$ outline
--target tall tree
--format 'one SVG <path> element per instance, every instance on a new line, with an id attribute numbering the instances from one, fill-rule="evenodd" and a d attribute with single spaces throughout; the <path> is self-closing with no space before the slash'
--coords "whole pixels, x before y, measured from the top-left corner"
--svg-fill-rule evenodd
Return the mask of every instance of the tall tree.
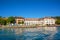
<path id="1" fill-rule="evenodd" d="M 56 24 L 60 25 L 60 19 L 57 19 L 56 22 Z"/>
<path id="2" fill-rule="evenodd" d="M 15 18 L 11 16 L 10 17 L 9 16 L 7 20 L 8 22 L 9 23 L 15 23 Z"/>
<path id="3" fill-rule="evenodd" d="M 52 17 L 56 19 L 56 22 L 54 22 L 58 25 L 60 25 L 60 16 L 54 16 L 56 17 Z"/>
<path id="4" fill-rule="evenodd" d="M 4 19 L 1 15 L 0 18 L 0 25 L 6 25 L 6 20 L 4 20 Z"/>

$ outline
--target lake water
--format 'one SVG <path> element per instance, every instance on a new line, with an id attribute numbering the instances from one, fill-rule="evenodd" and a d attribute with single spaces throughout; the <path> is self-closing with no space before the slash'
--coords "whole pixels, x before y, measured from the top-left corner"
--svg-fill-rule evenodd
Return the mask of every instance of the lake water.
<path id="1" fill-rule="evenodd" d="M 60 27 L 41 27 L 39 28 L 16 28 L 18 29 L 11 28 L 5 29 L 7 28 L 1 29 L 0 30 L 0 40 L 60 40 Z"/>

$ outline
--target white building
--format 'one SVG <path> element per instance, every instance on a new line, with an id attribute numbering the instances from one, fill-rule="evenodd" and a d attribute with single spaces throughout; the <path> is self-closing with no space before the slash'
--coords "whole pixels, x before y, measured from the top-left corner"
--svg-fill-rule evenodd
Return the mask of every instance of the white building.
<path id="1" fill-rule="evenodd" d="M 45 17 L 44 19 L 44 23 L 43 21 L 44 25 L 54 25 L 55 23 L 55 19 L 50 17 Z"/>
<path id="2" fill-rule="evenodd" d="M 33 25 L 37 24 L 42 25 L 54 25 L 55 23 L 55 19 L 50 17 L 46 17 L 44 18 L 25 18 L 24 24 L 27 25 Z"/>
<path id="3" fill-rule="evenodd" d="M 40 21 L 39 20 L 41 19 L 37 18 L 25 18 L 24 24 L 27 25 L 31 25 L 40 24 Z"/>
<path id="4" fill-rule="evenodd" d="M 24 21 L 24 24 L 27 25 L 37 25 L 35 24 L 40 25 L 54 25 L 55 23 L 55 19 L 50 17 L 40 18 L 23 18 L 19 17 L 17 18 L 16 19 L 16 23 L 18 24 L 23 21 Z"/>

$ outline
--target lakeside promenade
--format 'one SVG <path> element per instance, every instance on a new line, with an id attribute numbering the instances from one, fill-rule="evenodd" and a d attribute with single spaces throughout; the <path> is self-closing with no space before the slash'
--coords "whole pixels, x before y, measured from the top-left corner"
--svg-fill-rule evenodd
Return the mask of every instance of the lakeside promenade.
<path id="1" fill-rule="evenodd" d="M 0 27 L 1 28 L 33 28 L 44 27 L 60 27 L 60 25 L 55 25 L 43 26 L 27 26 L 23 25 L 25 26 L 4 26 Z"/>

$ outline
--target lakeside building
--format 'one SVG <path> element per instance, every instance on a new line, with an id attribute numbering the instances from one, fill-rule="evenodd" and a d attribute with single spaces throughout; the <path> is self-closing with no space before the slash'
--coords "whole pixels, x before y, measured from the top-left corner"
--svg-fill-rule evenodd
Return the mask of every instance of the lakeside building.
<path id="1" fill-rule="evenodd" d="M 55 25 L 55 21 L 57 21 L 53 18 L 49 17 L 45 17 L 43 23 L 45 25 Z"/>
<path id="2" fill-rule="evenodd" d="M 24 18 L 22 17 L 15 17 L 16 23 L 17 24 L 18 24 L 23 21 L 24 21 Z"/>
<path id="3" fill-rule="evenodd" d="M 26 18 L 20 17 L 16 17 L 16 24 L 18 24 L 23 21 L 24 23 L 24 25 L 55 25 L 55 19 L 50 17 L 40 18 Z"/>
<path id="4" fill-rule="evenodd" d="M 27 25 L 31 25 L 40 24 L 40 19 L 38 18 L 25 18 L 24 24 Z"/>

